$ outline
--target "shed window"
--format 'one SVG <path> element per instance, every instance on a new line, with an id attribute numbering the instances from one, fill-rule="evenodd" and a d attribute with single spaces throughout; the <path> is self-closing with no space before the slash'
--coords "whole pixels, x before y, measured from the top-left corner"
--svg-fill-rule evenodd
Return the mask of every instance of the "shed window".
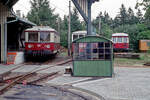
<path id="1" fill-rule="evenodd" d="M 75 60 L 96 60 L 94 59 L 100 60 L 102 60 L 109 59 L 107 60 L 111 59 L 111 44 L 108 42 L 109 43 L 105 42 L 107 43 L 103 42 L 98 42 L 100 43 L 74 43 L 73 45 L 74 49 L 73 56 Z"/>

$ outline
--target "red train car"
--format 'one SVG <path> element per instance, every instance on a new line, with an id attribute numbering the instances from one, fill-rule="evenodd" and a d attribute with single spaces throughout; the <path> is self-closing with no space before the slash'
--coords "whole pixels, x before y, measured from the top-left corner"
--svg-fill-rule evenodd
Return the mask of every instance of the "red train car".
<path id="1" fill-rule="evenodd" d="M 25 29 L 25 55 L 28 56 L 46 56 L 53 55 L 58 53 L 60 49 L 60 37 L 57 31 L 56 30 L 51 28 L 47 26 L 35 26 L 35 27 L 27 29 L 26 31 Z"/>
<path id="2" fill-rule="evenodd" d="M 113 43 L 114 51 L 128 51 L 129 49 L 129 37 L 127 33 L 113 33 L 112 35 L 112 39 Z"/>

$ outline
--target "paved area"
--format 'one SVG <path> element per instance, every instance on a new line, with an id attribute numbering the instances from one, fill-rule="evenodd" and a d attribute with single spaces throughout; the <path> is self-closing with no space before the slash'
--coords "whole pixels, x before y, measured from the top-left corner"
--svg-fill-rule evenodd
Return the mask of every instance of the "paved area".
<path id="1" fill-rule="evenodd" d="M 85 89 L 87 89 L 100 95 L 104 97 L 105 99 L 106 100 L 150 100 L 150 68 L 115 68 L 115 77 L 111 78 L 100 79 L 98 80 L 88 82 L 84 82 L 76 84 L 73 85 L 73 86 Z"/>
<path id="2" fill-rule="evenodd" d="M 94 80 L 93 81 L 91 77 L 73 77 L 69 75 L 63 75 L 56 78 L 47 82 L 47 84 L 64 85 L 71 85 L 77 88 L 79 88 L 87 90 L 92 92 L 98 94 L 107 100 L 150 100 L 150 68 L 122 68 L 115 67 L 115 76 L 112 78 L 97 78 Z M 42 65 L 44 66 L 36 65 L 25 65 L 25 66 L 18 69 L 14 70 L 14 72 L 26 72 L 30 71 L 34 69 L 38 69 L 43 68 L 49 66 L 47 65 Z M 41 71 L 41 73 L 50 73 L 54 71 L 58 71 L 59 70 L 64 71 L 64 69 L 68 66 L 58 66 L 49 69 L 45 71 Z M 15 67 L 15 65 L 0 65 L 0 73 L 3 73 Z"/>
<path id="3" fill-rule="evenodd" d="M 22 67 L 18 68 L 17 69 L 12 71 L 13 72 L 29 72 L 35 70 L 44 69 L 42 68 L 46 68 L 51 65 L 23 65 Z M 50 68 L 49 69 L 38 72 L 39 73 L 51 73 L 56 71 L 60 71 L 64 72 L 66 67 L 68 67 L 68 65 L 66 66 L 57 66 Z M 4 73 L 18 66 L 19 65 L 4 65 L 0 64 L 0 74 Z"/>

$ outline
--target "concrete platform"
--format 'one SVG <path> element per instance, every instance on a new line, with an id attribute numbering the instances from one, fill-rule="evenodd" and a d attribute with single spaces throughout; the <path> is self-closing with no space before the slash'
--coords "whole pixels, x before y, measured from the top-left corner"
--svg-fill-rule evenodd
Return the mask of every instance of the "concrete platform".
<path id="1" fill-rule="evenodd" d="M 101 79 L 93 81 L 85 82 L 80 83 L 72 85 L 75 87 L 86 89 L 98 94 L 102 96 L 107 100 L 150 100 L 150 68 L 115 68 L 115 77 L 111 78 Z"/>

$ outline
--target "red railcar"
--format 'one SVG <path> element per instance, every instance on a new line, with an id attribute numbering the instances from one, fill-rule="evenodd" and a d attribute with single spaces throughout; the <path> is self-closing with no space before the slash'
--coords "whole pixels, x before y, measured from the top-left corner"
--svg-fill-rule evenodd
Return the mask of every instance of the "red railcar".
<path id="1" fill-rule="evenodd" d="M 112 39 L 113 43 L 114 51 L 128 51 L 129 49 L 129 37 L 127 33 L 113 33 L 112 35 Z"/>
<path id="2" fill-rule="evenodd" d="M 53 55 L 58 53 L 60 49 L 60 37 L 57 31 L 47 26 L 35 26 L 35 27 L 25 30 L 25 55 L 28 56 L 40 56 Z"/>

